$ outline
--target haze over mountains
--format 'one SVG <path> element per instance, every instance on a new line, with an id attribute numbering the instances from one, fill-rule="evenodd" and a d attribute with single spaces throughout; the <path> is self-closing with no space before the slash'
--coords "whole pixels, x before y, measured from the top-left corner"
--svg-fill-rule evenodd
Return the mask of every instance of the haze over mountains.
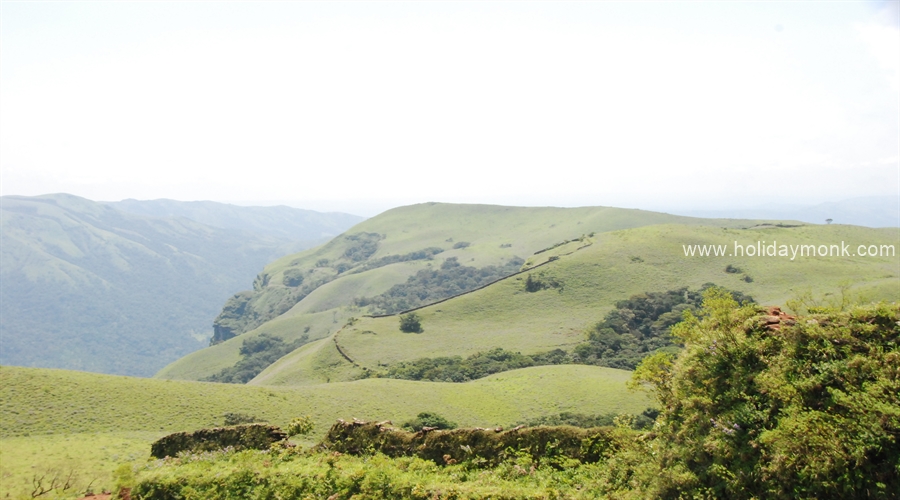
<path id="1" fill-rule="evenodd" d="M 186 203 L 164 200 L 142 202 L 131 200 L 107 205 L 64 193 L 33 197 L 3 196 L 0 205 L 2 237 L 0 301 L 0 364 L 76 369 L 108 373 L 149 376 L 166 364 L 209 343 L 212 321 L 229 295 L 247 287 L 261 267 L 277 257 L 313 246 L 363 219 L 346 214 L 324 214 L 285 207 L 242 207 L 210 202 Z"/>
<path id="2" fill-rule="evenodd" d="M 874 196 L 848 199 L 835 202 L 827 202 L 809 206 L 784 204 L 737 209 L 701 209 L 672 210 L 671 213 L 698 217 L 796 220 L 820 225 L 830 218 L 835 224 L 847 224 L 871 227 L 900 227 L 900 196 Z"/>

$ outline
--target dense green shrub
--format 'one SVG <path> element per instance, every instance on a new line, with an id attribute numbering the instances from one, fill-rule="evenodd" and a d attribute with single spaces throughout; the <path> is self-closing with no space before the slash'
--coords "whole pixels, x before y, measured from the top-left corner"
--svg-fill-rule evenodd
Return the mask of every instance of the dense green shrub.
<path id="1" fill-rule="evenodd" d="M 485 377 L 492 374 L 510 370 L 534 366 L 553 364 L 561 364 L 571 362 L 566 353 L 559 349 L 546 353 L 529 356 L 499 348 L 474 354 L 465 358 L 458 356 L 430 358 L 422 358 L 415 360 L 393 364 L 386 370 L 377 375 L 381 377 L 412 380 L 424 380 L 442 382 L 464 382 Z"/>
<path id="2" fill-rule="evenodd" d="M 561 292 L 563 287 L 561 282 L 554 278 L 548 276 L 544 273 L 533 274 L 529 273 L 526 278 L 525 283 L 525 291 L 532 293 L 535 292 L 546 289 L 559 289 Z"/>
<path id="3" fill-rule="evenodd" d="M 308 435 L 314 428 L 314 423 L 309 415 L 295 418 L 291 420 L 286 430 L 287 436 Z"/>
<path id="4" fill-rule="evenodd" d="M 696 311 L 701 304 L 704 291 L 716 286 L 708 282 L 696 292 L 683 288 L 661 292 L 647 292 L 632 296 L 628 299 L 617 302 L 615 309 L 609 312 L 603 320 L 596 324 L 588 334 L 588 341 L 575 347 L 573 354 L 574 362 L 633 370 L 643 358 L 662 349 L 672 353 L 677 352 L 676 339 L 671 338 L 670 331 L 671 327 L 680 321 L 685 311 Z M 731 292 L 739 301 L 750 303 L 754 299 L 739 292 Z"/>
<path id="5" fill-rule="evenodd" d="M 282 283 L 286 286 L 291 287 L 295 287 L 301 285 L 304 280 L 303 270 L 292 268 L 287 270 L 283 274 L 283 278 Z"/>
<path id="6" fill-rule="evenodd" d="M 536 426 L 571 426 L 583 428 L 589 428 L 605 426 L 611 426 L 617 424 L 617 419 L 624 416 L 613 413 L 592 415 L 588 415 L 566 412 L 534 418 L 519 422 L 515 425 Z M 630 426 L 636 430 L 644 430 L 648 429 L 652 426 L 660 412 L 652 408 L 648 408 L 639 415 L 633 416 L 623 415 L 626 417 L 634 417 L 629 419 L 631 422 Z"/>
<path id="7" fill-rule="evenodd" d="M 406 283 L 395 285 L 383 294 L 373 297 L 356 299 L 357 306 L 370 308 L 373 313 L 382 314 L 392 314 L 410 309 L 472 290 L 518 272 L 525 260 L 515 257 L 502 266 L 489 266 L 478 268 L 460 265 L 456 256 L 445 260 L 439 269 L 423 269 L 408 279 Z"/>
<path id="8" fill-rule="evenodd" d="M 635 380 L 652 386 L 663 410 L 655 430 L 657 451 L 652 496 L 674 498 L 689 490 L 721 498 L 896 498 L 900 484 L 900 304 L 883 304 L 793 318 L 771 310 L 760 317 L 761 310 L 749 304 L 741 308 L 727 292 L 711 288 L 704 295 L 703 309 L 674 328 L 673 333 L 686 346 L 676 359 L 661 353 L 647 358 L 635 373 Z"/>
<path id="9" fill-rule="evenodd" d="M 399 316 L 399 326 L 401 331 L 407 333 L 422 333 L 423 331 L 421 324 L 421 319 L 419 315 L 414 312 Z"/>
<path id="10" fill-rule="evenodd" d="M 457 427 L 457 424 L 448 420 L 444 417 L 438 414 L 429 412 L 420 412 L 415 419 L 408 421 L 401 425 L 402 428 L 406 430 L 416 432 L 420 431 L 424 428 L 439 429 L 453 429 Z"/>
<path id="11" fill-rule="evenodd" d="M 263 333 L 256 337 L 245 339 L 240 350 L 242 358 L 232 367 L 224 369 L 218 373 L 208 377 L 204 380 L 213 382 L 232 383 L 245 383 L 249 381 L 270 365 L 288 353 L 305 344 L 308 340 L 308 334 L 304 334 L 294 341 L 286 342 L 282 339 L 267 333 Z"/>
<path id="12" fill-rule="evenodd" d="M 453 246 L 453 249 L 463 249 L 468 247 L 472 244 L 471 243 L 466 241 L 458 241 L 460 242 L 456 242 Z"/>
<path id="13" fill-rule="evenodd" d="M 377 251 L 378 247 L 378 242 L 383 238 L 380 234 L 374 233 L 366 233 L 364 232 L 345 236 L 344 239 L 352 243 L 344 252 L 343 257 L 353 262 L 359 262 L 367 259 Z"/>
<path id="14" fill-rule="evenodd" d="M 202 429 L 192 433 L 184 432 L 171 434 L 156 441 L 151 445 L 151 456 L 158 458 L 174 457 L 184 452 L 196 452 L 222 450 L 226 448 L 241 449 L 267 449 L 274 443 L 286 439 L 287 435 L 275 426 L 260 424 L 246 424 L 237 426 L 206 429 Z"/>

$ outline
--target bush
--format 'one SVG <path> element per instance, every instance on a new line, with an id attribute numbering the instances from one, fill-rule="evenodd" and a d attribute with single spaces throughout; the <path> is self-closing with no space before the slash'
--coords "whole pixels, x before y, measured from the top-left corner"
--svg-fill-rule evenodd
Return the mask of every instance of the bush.
<path id="1" fill-rule="evenodd" d="M 435 301 L 463 293 L 488 284 L 517 272 L 525 261 L 515 256 L 502 266 L 486 266 L 482 268 L 461 265 L 456 257 L 445 259 L 439 269 L 424 269 L 407 279 L 406 283 L 395 285 L 386 292 L 375 297 L 357 299 L 355 304 L 361 307 L 370 306 L 372 311 L 388 314 L 408 310 Z"/>
<path id="2" fill-rule="evenodd" d="M 303 270 L 292 268 L 284 271 L 282 283 L 286 286 L 291 287 L 295 287 L 301 285 L 304 280 Z"/>
<path id="3" fill-rule="evenodd" d="M 302 417 L 298 417 L 291 420 L 286 430 L 287 435 L 290 437 L 298 435 L 307 435 L 314 429 L 314 424 L 312 418 L 308 415 Z"/>
<path id="4" fill-rule="evenodd" d="M 635 381 L 652 387 L 663 411 L 655 429 L 656 463 L 653 498 L 673 498 L 685 491 L 708 491 L 720 498 L 891 498 L 900 488 L 900 448 L 897 444 L 900 428 L 900 305 L 884 304 L 794 318 L 774 309 L 764 312 L 753 306 L 741 306 L 721 288 L 704 292 L 703 309 L 690 315 L 672 331 L 686 346 L 675 361 L 657 355 L 646 359 L 634 373 Z"/>
<path id="5" fill-rule="evenodd" d="M 286 342 L 282 339 L 266 333 L 262 333 L 258 336 L 245 339 L 239 351 L 242 357 L 233 367 L 227 368 L 218 373 L 203 379 L 206 381 L 226 383 L 244 383 L 248 382 L 270 365 L 285 355 L 306 343 L 308 339 L 308 334 L 304 334 L 299 338 L 291 342 Z"/>
<path id="6" fill-rule="evenodd" d="M 471 244 L 470 242 L 462 241 L 455 243 L 452 248 L 455 249 L 461 249 L 469 247 Z"/>
<path id="7" fill-rule="evenodd" d="M 423 428 L 442 429 L 453 429 L 457 427 L 456 423 L 449 421 L 442 416 L 435 413 L 423 412 L 418 414 L 416 418 L 405 423 L 400 426 L 404 429 L 415 432 L 421 431 Z"/>
<path id="8" fill-rule="evenodd" d="M 401 315 L 399 321 L 401 331 L 407 333 L 422 333 L 423 331 L 421 324 L 421 319 L 418 314 L 413 312 L 405 315 Z"/>

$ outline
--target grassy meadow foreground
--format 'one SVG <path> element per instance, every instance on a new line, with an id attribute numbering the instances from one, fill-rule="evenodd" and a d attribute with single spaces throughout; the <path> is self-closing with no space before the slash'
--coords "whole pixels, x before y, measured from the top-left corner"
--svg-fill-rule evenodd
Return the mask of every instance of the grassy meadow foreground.
<path id="1" fill-rule="evenodd" d="M 0 497 L 30 493 L 33 474 L 53 469 L 76 470 L 85 483 L 96 477 L 95 489 L 112 488 L 111 474 L 115 460 L 139 464 L 148 458 L 150 441 L 169 433 L 222 425 L 225 412 L 244 413 L 278 425 L 286 425 L 294 416 L 310 414 L 317 427 L 312 439 L 319 439 L 336 419 L 389 419 L 400 423 L 423 411 L 437 412 L 464 426 L 505 426 L 537 416 L 563 412 L 584 413 L 640 413 L 652 403 L 645 395 L 631 392 L 624 387 L 630 372 L 606 368 L 582 366 L 547 366 L 506 372 L 464 384 L 377 379 L 299 387 L 268 387 L 130 378 L 59 370 L 0 367 L 0 475 L 3 479 Z"/>

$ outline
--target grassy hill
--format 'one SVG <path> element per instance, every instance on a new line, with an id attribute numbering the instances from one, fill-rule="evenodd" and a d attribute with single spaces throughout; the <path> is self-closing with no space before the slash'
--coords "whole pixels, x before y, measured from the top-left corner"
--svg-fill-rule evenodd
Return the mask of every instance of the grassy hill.
<path id="1" fill-rule="evenodd" d="M 749 294 L 763 303 L 784 305 L 785 301 L 810 290 L 818 294 L 837 293 L 843 281 L 852 281 L 852 292 L 860 299 L 891 299 L 900 296 L 900 257 L 713 257 L 685 256 L 684 245 L 725 245 L 730 253 L 736 241 L 744 246 L 758 242 L 793 244 L 891 244 L 900 249 L 898 230 L 836 225 L 763 224 L 757 221 L 692 219 L 638 211 L 601 208 L 557 209 L 428 204 L 392 210 L 358 225 L 348 234 L 379 234 L 373 254 L 355 264 L 361 268 L 374 260 L 436 245 L 445 250 L 429 259 L 399 262 L 356 273 L 353 267 L 337 273 L 354 242 L 344 235 L 322 247 L 283 258 L 265 267 L 266 283 L 250 294 L 245 311 L 289 297 L 290 290 L 279 278 L 294 268 L 308 277 L 326 273 L 333 279 L 311 291 L 284 313 L 241 336 L 192 354 L 159 372 L 159 378 L 200 379 L 236 363 L 243 340 L 266 333 L 292 340 L 307 332 L 309 344 L 288 355 L 258 375 L 255 384 L 309 384 L 357 378 L 364 373 L 337 352 L 334 335 L 353 317 L 359 321 L 336 334 L 337 345 L 359 365 L 375 371 L 388 364 L 424 357 L 467 355 L 497 347 L 529 354 L 560 348 L 568 351 L 584 340 L 585 332 L 619 301 L 635 294 L 701 286 L 710 282 Z M 354 305 L 354 298 L 375 296 L 422 270 L 438 269 L 451 257 L 468 266 L 494 265 L 517 256 L 526 259 L 525 269 L 545 263 L 530 273 L 536 278 L 561 284 L 532 294 L 523 289 L 529 272 L 504 280 L 484 289 L 420 310 L 426 332 L 420 335 L 401 334 L 396 317 L 364 318 L 371 311 Z M 579 239 L 543 252 L 535 253 L 575 237 Z M 724 272 L 728 264 L 740 269 L 739 273 Z M 452 248 L 459 240 L 471 243 L 463 248 Z"/>
<path id="2" fill-rule="evenodd" d="M 397 317 L 361 318 L 331 336 L 289 354 L 261 373 L 252 383 L 289 385 L 360 378 L 363 367 L 377 372 L 388 364 L 420 358 L 457 355 L 466 356 L 498 347 L 533 354 L 557 348 L 568 350 L 585 339 L 585 331 L 601 319 L 617 300 L 648 291 L 662 291 L 686 286 L 696 289 L 708 281 L 753 296 L 762 304 L 780 304 L 811 289 L 821 294 L 838 293 L 842 283 L 853 282 L 849 292 L 858 301 L 896 300 L 900 295 L 900 257 L 798 257 L 794 259 L 774 257 L 685 257 L 682 245 L 701 244 L 722 244 L 733 250 L 734 243 L 781 242 L 788 244 L 816 244 L 846 241 L 897 245 L 898 230 L 843 226 L 763 227 L 755 229 L 731 229 L 676 225 L 659 225 L 596 235 L 594 244 L 543 266 L 530 273 L 538 279 L 556 282 L 560 286 L 530 293 L 524 289 L 526 274 L 504 280 L 475 292 L 418 310 L 424 330 L 420 335 L 400 332 Z M 742 269 L 741 273 L 726 273 L 727 264 Z M 356 367 L 338 353 L 336 343 Z"/>
<path id="3" fill-rule="evenodd" d="M 82 478 L 97 477 L 96 489 L 110 485 L 110 474 L 116 463 L 147 460 L 150 441 L 171 432 L 221 425 L 224 412 L 238 412 L 253 415 L 283 427 L 291 418 L 309 413 L 317 425 L 312 440 L 318 439 L 337 418 L 391 419 L 400 424 L 422 411 L 437 412 L 464 426 L 505 425 L 535 417 L 567 411 L 578 413 L 639 413 L 650 404 L 646 395 L 625 389 L 629 372 L 607 368 L 580 366 L 537 367 L 507 372 L 466 384 L 420 382 L 377 379 L 303 387 L 267 387 L 146 379 L 68 371 L 0 366 L 0 496 L 28 491 L 33 474 L 55 468 L 77 468 Z"/>
<path id="4" fill-rule="evenodd" d="M 535 254 L 560 243 L 587 235 L 657 224 L 712 225 L 733 228 L 755 225 L 756 221 L 698 219 L 644 211 L 603 207 L 567 208 L 536 208 L 428 203 L 393 209 L 361 223 L 323 246 L 281 258 L 267 265 L 254 284 L 254 289 L 230 298 L 215 323 L 217 338 L 223 342 L 171 364 L 157 374 L 163 378 L 199 380 L 235 364 L 243 338 L 234 339 L 234 335 L 272 333 L 292 341 L 307 331 L 310 341 L 326 337 L 339 329 L 348 318 L 365 314 L 368 310 L 355 306 L 357 299 L 377 296 L 406 281 L 421 270 L 437 270 L 449 259 L 456 258 L 460 265 L 478 269 L 505 264 L 515 258 L 527 259 L 529 267 L 544 262 L 551 257 L 573 251 L 591 240 L 576 241 Z M 301 283 L 291 284 L 291 276 L 302 277 Z M 429 254 L 426 249 L 439 249 L 441 253 Z"/>
<path id="5" fill-rule="evenodd" d="M 104 204 L 65 194 L 32 197 L 4 196 L 0 202 L 0 234 L 2 238 L 0 281 L 0 363 L 27 366 L 53 367 L 148 376 L 175 359 L 209 344 L 212 321 L 224 300 L 248 284 L 266 262 L 309 244 L 257 232 L 208 226 L 182 217 L 150 217 L 127 213 Z M 214 204 L 205 208 L 208 215 L 223 207 L 228 216 L 245 208 Z M 294 226 L 300 227 L 308 214 L 297 210 Z M 354 221 L 342 216 L 333 220 L 336 225 Z M 244 226 L 251 227 L 252 217 L 247 216 Z M 290 214 L 278 212 L 283 220 Z"/>

